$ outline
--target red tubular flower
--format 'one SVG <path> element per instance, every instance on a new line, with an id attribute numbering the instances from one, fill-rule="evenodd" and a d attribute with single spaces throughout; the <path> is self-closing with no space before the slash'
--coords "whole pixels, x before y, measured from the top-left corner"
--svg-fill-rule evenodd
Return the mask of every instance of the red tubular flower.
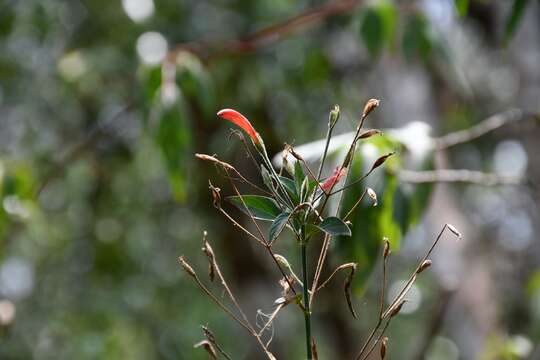
<path id="1" fill-rule="evenodd" d="M 255 144 L 261 143 L 258 134 L 247 118 L 237 111 L 232 109 L 221 109 L 217 114 L 218 116 L 235 124 L 244 130 L 252 139 Z"/>
<path id="2" fill-rule="evenodd" d="M 321 188 L 327 193 L 329 193 L 333 188 L 340 180 L 346 173 L 346 168 L 335 167 L 337 168 L 334 171 L 333 175 L 328 178 L 321 184 Z"/>

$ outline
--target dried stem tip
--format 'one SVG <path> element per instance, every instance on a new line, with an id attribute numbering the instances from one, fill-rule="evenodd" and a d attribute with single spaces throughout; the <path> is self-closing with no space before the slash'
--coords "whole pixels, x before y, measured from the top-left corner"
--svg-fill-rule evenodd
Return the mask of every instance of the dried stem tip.
<path id="1" fill-rule="evenodd" d="M 365 117 L 369 115 L 375 108 L 379 106 L 380 100 L 376 99 L 369 99 L 365 105 L 362 116 Z"/>
<path id="2" fill-rule="evenodd" d="M 429 260 L 426 260 L 421 264 L 416 273 L 419 274 L 428 268 L 432 265 L 432 261 L 428 259 Z"/>
<path id="3" fill-rule="evenodd" d="M 195 156 L 197 158 L 204 161 L 209 161 L 219 165 L 227 169 L 229 169 L 233 170 L 234 168 L 233 166 L 225 162 L 221 161 L 215 156 L 208 155 L 206 154 L 202 154 L 196 153 Z"/>
<path id="4" fill-rule="evenodd" d="M 381 344 L 380 353 L 381 360 L 384 360 L 386 355 L 387 350 L 388 338 L 389 337 L 384 337 L 382 340 Z"/>
<path id="5" fill-rule="evenodd" d="M 390 244 L 388 238 L 385 237 L 383 238 L 384 242 L 383 257 L 385 260 L 389 256 L 391 251 L 390 250 Z"/>
<path id="6" fill-rule="evenodd" d="M 187 262 L 184 256 L 183 255 L 179 257 L 179 261 L 184 270 L 191 276 L 195 278 L 196 276 L 196 274 L 194 270 Z"/>

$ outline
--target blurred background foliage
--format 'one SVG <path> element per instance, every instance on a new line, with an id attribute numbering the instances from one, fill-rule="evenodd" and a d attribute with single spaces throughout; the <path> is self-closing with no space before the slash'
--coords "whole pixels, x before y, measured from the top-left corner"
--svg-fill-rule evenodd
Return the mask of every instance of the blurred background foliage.
<path id="1" fill-rule="evenodd" d="M 450 0 L 295 1 L 289 0 L 72 0 L 68 1 L 0 0 L 0 359 L 205 359 L 205 353 L 192 345 L 202 338 L 201 324 L 208 324 L 227 351 L 240 359 L 259 358 L 251 341 L 201 294 L 178 269 L 177 256 L 185 253 L 202 273 L 207 268 L 200 250 L 202 230 L 207 230 L 228 278 L 253 317 L 259 309 L 268 313 L 279 294 L 278 276 L 269 259 L 215 212 L 208 193 L 208 178 L 230 194 L 228 185 L 209 165 L 195 161 L 193 153 L 217 153 L 258 183 L 257 170 L 246 158 L 241 145 L 214 113 L 227 106 L 247 114 L 273 154 L 281 150 L 285 141 L 297 146 L 324 137 L 329 109 L 337 102 L 343 110 L 337 133 L 352 131 L 366 99 L 381 98 L 382 105 L 370 118 L 369 126 L 390 129 L 389 135 L 366 143 L 354 171 L 361 174 L 373 155 L 399 149 L 394 159 L 370 181 L 379 196 L 379 207 L 364 207 L 354 217 L 355 237 L 335 243 L 329 265 L 358 260 L 360 268 L 355 297 L 361 321 L 350 320 L 339 284 L 327 289 L 314 313 L 320 358 L 351 358 L 376 319 L 378 271 L 373 272 L 382 236 L 389 236 L 396 251 L 391 268 L 391 296 L 445 221 L 457 225 L 466 236 L 459 245 L 446 241 L 434 257 L 434 269 L 413 288 L 403 316 L 389 330 L 391 358 L 432 359 L 540 359 L 540 258 L 537 185 L 540 179 L 538 126 L 524 121 L 449 150 L 433 151 L 433 137 L 475 125 L 488 116 L 513 107 L 536 115 L 540 110 L 540 6 L 538 1 Z M 530 186 L 486 186 L 475 184 L 413 184 L 401 181 L 395 172 L 400 169 L 462 168 L 523 177 Z M 290 308 L 278 317 L 272 348 L 279 359 L 302 358 L 301 318 Z M 297 267 L 296 244 L 282 240 L 280 250 Z M 281 22 L 314 8 L 310 22 Z M 258 33 L 275 23 L 283 26 Z"/>

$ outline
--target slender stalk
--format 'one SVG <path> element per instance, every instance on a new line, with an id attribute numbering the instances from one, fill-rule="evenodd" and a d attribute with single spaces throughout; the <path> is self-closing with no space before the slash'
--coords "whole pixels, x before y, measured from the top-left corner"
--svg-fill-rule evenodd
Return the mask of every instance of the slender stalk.
<path id="1" fill-rule="evenodd" d="M 305 231 L 302 231 L 301 248 L 302 265 L 303 287 L 303 293 L 304 313 L 306 336 L 306 341 L 307 359 L 310 360 L 312 359 L 311 336 L 311 317 L 309 296 L 308 291 L 309 287 L 307 269 L 307 257 L 306 250 Z"/>

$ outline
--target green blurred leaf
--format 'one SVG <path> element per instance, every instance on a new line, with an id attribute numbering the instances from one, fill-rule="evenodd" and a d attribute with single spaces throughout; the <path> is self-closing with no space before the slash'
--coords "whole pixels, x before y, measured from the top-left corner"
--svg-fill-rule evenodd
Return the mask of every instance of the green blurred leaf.
<path id="1" fill-rule="evenodd" d="M 283 212 L 276 217 L 272 223 L 270 228 L 269 231 L 269 241 L 273 241 L 282 232 L 284 227 L 287 225 L 287 221 L 289 218 L 290 213 L 288 212 Z"/>
<path id="2" fill-rule="evenodd" d="M 336 217 L 326 217 L 317 227 L 325 232 L 333 236 L 343 235 L 344 236 L 351 236 L 351 231 L 349 227 L 340 219 Z"/>
<path id="3" fill-rule="evenodd" d="M 158 100 L 152 111 L 151 118 L 152 123 L 157 122 L 156 140 L 161 150 L 166 164 L 171 188 L 176 200 L 183 202 L 186 198 L 187 192 L 187 173 L 186 169 L 189 165 L 191 158 L 186 155 L 191 152 L 188 151 L 191 145 L 191 132 L 189 118 L 182 99 L 178 98 L 173 104 L 165 104 Z"/>
<path id="4" fill-rule="evenodd" d="M 505 41 L 509 41 L 509 40 L 515 32 L 519 24 L 522 19 L 527 5 L 530 0 L 514 0 L 511 11 L 509 15 L 506 20 L 505 31 Z"/>
<path id="5" fill-rule="evenodd" d="M 455 5 L 459 16 L 463 17 L 467 15 L 469 4 L 469 0 L 455 0 Z"/>
<path id="6" fill-rule="evenodd" d="M 402 42 L 403 51 L 408 60 L 411 60 L 416 57 L 419 57 L 426 61 L 434 46 L 430 33 L 429 24 L 423 15 L 419 13 L 415 13 L 409 18 L 405 27 Z"/>
<path id="7" fill-rule="evenodd" d="M 255 218 L 260 220 L 273 221 L 277 216 L 281 214 L 281 211 L 278 206 L 274 200 L 268 197 L 256 195 L 243 195 L 242 197 L 238 196 L 231 196 L 226 199 L 247 215 L 251 214 Z"/>
<path id="8" fill-rule="evenodd" d="M 373 159 L 363 159 L 362 154 L 367 153 L 362 149 L 366 146 L 375 147 L 380 154 L 396 150 L 396 154 L 387 160 L 383 166 L 375 171 L 368 179 L 365 186 L 373 187 L 378 196 L 379 205 L 374 207 L 370 201 L 364 200 L 351 216 L 352 228 L 352 239 L 344 239 L 338 238 L 338 247 L 344 256 L 358 263 L 357 274 L 355 281 L 355 288 L 362 290 L 379 257 L 383 237 L 388 237 L 393 250 L 399 249 L 402 236 L 410 227 L 418 221 L 426 208 L 431 188 L 423 185 L 418 187 L 399 183 L 398 179 L 394 174 L 401 168 L 403 148 L 401 144 L 387 135 L 370 138 L 360 144 L 351 169 L 351 181 L 362 176 L 371 166 Z M 345 215 L 364 192 L 364 186 L 354 186 L 346 190 L 341 216 Z M 423 166 L 428 167 L 429 162 Z"/>
<path id="9" fill-rule="evenodd" d="M 215 87 L 211 76 L 198 58 L 192 54 L 187 52 L 183 52 L 177 56 L 177 72 L 176 81 L 183 93 L 185 97 L 193 101 L 198 107 L 202 113 L 205 119 L 210 119 L 214 117 L 216 106 L 216 98 Z"/>
<path id="10" fill-rule="evenodd" d="M 397 14 L 395 8 L 391 3 L 385 2 L 381 2 L 380 4 L 367 8 L 364 12 L 360 29 L 361 37 L 371 55 L 376 56 L 379 54 L 381 49 L 392 41 L 396 26 L 397 18 Z"/>

